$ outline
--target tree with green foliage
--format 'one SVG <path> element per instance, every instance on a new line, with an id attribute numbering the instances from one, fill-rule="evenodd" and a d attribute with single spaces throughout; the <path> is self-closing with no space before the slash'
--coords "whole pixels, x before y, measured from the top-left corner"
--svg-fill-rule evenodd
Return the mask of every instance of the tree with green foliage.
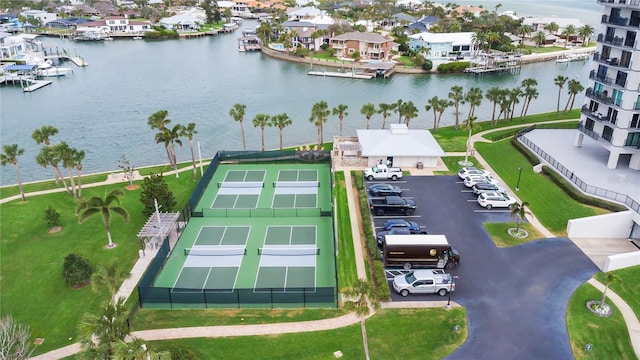
<path id="1" fill-rule="evenodd" d="M 77 195 L 73 171 L 76 167 L 76 158 L 75 154 L 77 150 L 70 147 L 66 142 L 63 141 L 53 147 L 55 151 L 59 153 L 60 159 L 62 162 L 63 167 L 67 169 L 69 176 L 70 183 L 71 187 L 71 192 L 74 198 L 77 198 Z"/>
<path id="2" fill-rule="evenodd" d="M 162 130 L 171 123 L 171 120 L 167 118 L 168 116 L 168 111 L 164 110 L 159 110 L 154 113 L 147 118 L 147 123 L 152 130 Z"/>
<path id="3" fill-rule="evenodd" d="M 594 27 L 588 24 L 586 24 L 577 29 L 577 33 L 583 40 L 583 46 L 587 46 L 591 37 L 595 32 L 595 31 Z"/>
<path id="4" fill-rule="evenodd" d="M 474 116 L 475 108 L 481 105 L 483 97 L 483 94 L 481 89 L 477 87 L 473 87 L 465 94 L 464 101 L 470 105 L 469 112 L 467 117 Z"/>
<path id="5" fill-rule="evenodd" d="M 227 23 L 231 23 L 232 13 L 232 12 L 231 8 L 227 7 L 224 11 L 223 13 Z"/>
<path id="6" fill-rule="evenodd" d="M 508 94 L 509 102 L 511 105 L 509 112 L 510 115 L 509 120 L 513 120 L 513 118 L 515 111 L 516 104 L 520 102 L 520 97 L 521 97 L 523 93 L 521 88 L 520 87 L 516 87 L 516 88 L 511 89 L 509 93 Z"/>
<path id="7" fill-rule="evenodd" d="M 370 123 L 371 117 L 378 111 L 373 103 L 366 103 L 364 104 L 363 104 L 360 110 L 361 114 L 365 116 L 366 120 L 366 129 L 370 129 Z"/>
<path id="8" fill-rule="evenodd" d="M 572 109 L 573 108 L 576 96 L 584 90 L 584 88 L 578 80 L 572 79 L 568 81 L 568 88 L 569 98 L 567 102 L 567 104 L 564 111 L 567 112 L 567 111 Z"/>
<path id="9" fill-rule="evenodd" d="M 348 116 L 348 106 L 344 104 L 340 104 L 338 105 L 332 109 L 332 115 L 337 115 L 339 120 L 340 128 L 340 136 L 342 136 L 343 126 L 343 120 L 345 116 Z"/>
<path id="10" fill-rule="evenodd" d="M 566 48 L 571 38 L 577 34 L 577 30 L 574 25 L 569 24 L 561 33 L 561 37 L 564 37 L 565 41 L 564 46 L 564 48 Z"/>
<path id="11" fill-rule="evenodd" d="M 347 290 L 344 295 L 344 298 L 347 299 L 344 304 L 344 308 L 349 311 L 353 311 L 360 320 L 365 356 L 366 360 L 370 359 L 365 321 L 366 316 L 370 313 L 372 309 L 375 311 L 381 308 L 373 287 L 370 282 L 365 279 L 358 279 L 355 285 Z"/>
<path id="12" fill-rule="evenodd" d="M 606 275 L 605 288 L 602 295 L 600 302 L 598 306 L 602 310 L 605 306 L 606 294 L 608 290 L 609 287 L 612 283 L 621 282 L 621 280 L 618 276 L 611 272 L 607 272 Z"/>
<path id="13" fill-rule="evenodd" d="M 384 129 L 386 125 L 386 120 L 389 115 L 390 115 L 390 111 L 393 111 L 393 104 L 381 103 L 378 105 L 378 109 L 377 112 L 383 116 L 383 120 L 381 129 Z"/>
<path id="14" fill-rule="evenodd" d="M 552 34 L 556 35 L 558 30 L 559 30 L 559 25 L 555 22 L 550 22 L 544 26 L 544 30 L 546 30 L 550 32 Z"/>
<path id="15" fill-rule="evenodd" d="M 193 177 L 195 181 L 197 178 L 197 166 L 195 158 L 193 139 L 194 135 L 198 133 L 195 129 L 196 128 L 196 124 L 192 122 L 187 125 L 187 126 L 182 128 L 182 132 L 181 136 L 186 137 L 189 142 L 191 155 L 192 159 L 193 169 Z"/>
<path id="16" fill-rule="evenodd" d="M 518 35 L 522 38 L 520 46 L 522 46 L 524 45 L 525 37 L 529 36 L 532 32 L 532 28 L 530 26 L 526 25 L 522 25 L 517 29 L 516 34 Z"/>
<path id="17" fill-rule="evenodd" d="M 316 103 L 312 106 L 311 115 L 309 121 L 314 124 L 317 128 L 318 136 L 318 146 L 321 146 L 323 142 L 323 125 L 327 120 L 331 112 L 326 101 L 321 101 Z"/>
<path id="18" fill-rule="evenodd" d="M 45 212 L 44 220 L 48 223 L 47 224 L 50 229 L 56 227 L 60 226 L 61 223 L 60 218 L 60 213 L 50 205 L 49 205 Z"/>
<path id="19" fill-rule="evenodd" d="M 155 140 L 157 144 L 163 144 L 165 148 L 169 161 L 170 166 L 174 168 L 176 177 L 179 177 L 179 173 L 178 169 L 177 158 L 175 148 L 176 144 L 182 147 L 182 140 L 180 139 L 184 133 L 184 126 L 180 124 L 176 124 L 171 128 L 166 127 L 159 131 L 155 136 Z"/>
<path id="20" fill-rule="evenodd" d="M 51 146 L 43 146 L 40 151 L 36 157 L 36 163 L 45 169 L 48 166 L 50 166 L 54 169 L 54 173 L 57 174 L 57 179 L 60 179 L 64 187 L 68 194 L 72 194 L 68 186 L 66 181 L 61 172 L 59 168 L 59 163 L 62 161 L 60 152 L 55 148 Z"/>
<path id="21" fill-rule="evenodd" d="M 34 130 L 31 135 L 32 138 L 38 145 L 43 144 L 47 147 L 51 146 L 50 138 L 55 135 L 58 134 L 59 130 L 51 125 L 43 125 L 39 128 Z M 53 167 L 54 175 L 54 179 L 57 186 L 59 184 L 59 180 L 63 178 L 62 175 L 57 167 Z M 42 166 L 40 162 L 37 163 Z"/>
<path id="22" fill-rule="evenodd" d="M 292 125 L 292 121 L 286 112 L 281 114 L 279 114 L 272 116 L 271 121 L 271 126 L 276 127 L 279 129 L 280 150 L 284 149 L 283 148 L 283 129 L 288 126 Z"/>
<path id="23" fill-rule="evenodd" d="M 144 207 L 143 210 L 143 214 L 148 217 L 156 212 L 155 204 L 157 200 L 158 207 L 163 209 L 163 211 L 170 212 L 177 204 L 174 194 L 169 188 L 162 174 L 151 174 L 143 179 L 142 190 L 140 194 L 140 200 Z"/>
<path id="24" fill-rule="evenodd" d="M 448 98 L 452 100 L 455 108 L 455 124 L 454 126 L 455 130 L 458 130 L 459 124 L 459 107 L 460 103 L 464 101 L 463 87 L 458 85 L 453 85 L 448 94 Z"/>
<path id="25" fill-rule="evenodd" d="M 81 173 L 83 168 L 82 161 L 84 160 L 85 156 L 85 151 L 83 150 L 76 150 L 73 154 L 77 172 L 78 184 L 77 190 L 78 192 L 78 197 L 81 198 L 83 197 L 82 190 L 82 186 Z"/>
<path id="26" fill-rule="evenodd" d="M 494 86 L 487 90 L 487 91 L 485 95 L 485 98 L 493 103 L 493 109 L 491 121 L 491 124 L 494 125 L 496 120 L 495 118 L 496 108 L 500 100 L 503 90 L 496 86 Z"/>
<path id="27" fill-rule="evenodd" d="M 465 157 L 464 163 L 467 164 L 469 163 L 468 157 L 471 150 L 471 143 L 470 139 L 473 131 L 474 130 L 478 128 L 477 124 L 474 122 L 478 119 L 477 118 L 476 116 L 471 116 L 464 120 L 462 125 L 464 130 L 468 130 L 468 140 L 467 138 Z"/>
<path id="28" fill-rule="evenodd" d="M 565 84 L 569 79 L 568 77 L 560 75 L 558 75 L 554 80 L 554 84 L 559 87 L 558 88 L 557 105 L 557 113 L 559 113 L 559 109 L 560 103 L 561 92 Z"/>
<path id="29" fill-rule="evenodd" d="M 124 281 L 130 277 L 130 273 L 126 270 L 122 269 L 117 259 L 113 259 L 108 265 L 99 265 L 91 277 L 92 283 L 92 290 L 97 293 L 99 293 L 106 288 L 110 294 L 112 303 L 116 304 L 118 299 L 116 298 L 118 290 Z"/>
<path id="30" fill-rule="evenodd" d="M 93 269 L 89 261 L 82 255 L 71 253 L 64 258 L 62 276 L 66 284 L 72 287 L 77 287 L 89 282 L 93 273 Z"/>
<path id="31" fill-rule="evenodd" d="M 398 113 L 398 124 L 400 124 L 402 119 L 402 110 L 403 110 L 402 106 L 404 102 L 402 99 L 398 99 L 395 103 L 392 104 L 392 109 L 394 113 Z"/>
<path id="32" fill-rule="evenodd" d="M 126 224 L 129 220 L 129 214 L 126 209 L 120 206 L 120 198 L 125 196 L 123 189 L 115 189 L 106 194 L 104 198 L 96 197 L 92 197 L 86 200 L 81 201 L 76 207 L 75 212 L 78 217 L 79 225 L 89 218 L 95 215 L 100 214 L 107 233 L 108 241 L 107 248 L 113 248 L 114 244 L 112 240 L 110 228 L 113 213 L 118 215 L 123 219 Z"/>
<path id="33" fill-rule="evenodd" d="M 434 114 L 434 121 L 433 132 L 437 132 L 443 114 L 447 108 L 453 105 L 453 103 L 446 99 L 441 99 L 436 96 L 428 100 L 428 104 L 425 106 L 425 110 L 428 111 L 433 110 Z"/>
<path id="34" fill-rule="evenodd" d="M 28 326 L 16 322 L 11 315 L 4 315 L 0 320 L 0 339 L 2 339 L 0 351 L 3 359 L 12 360 L 29 359 L 35 348 L 31 344 L 31 334 Z"/>
<path id="35" fill-rule="evenodd" d="M 119 298 L 114 305 L 109 301 L 105 301 L 96 312 L 88 313 L 84 313 L 78 325 L 78 333 L 82 350 L 83 350 L 79 355 L 81 359 L 109 359 L 113 358 L 116 344 L 120 341 L 124 340 L 130 333 L 130 329 L 127 322 L 128 314 L 127 307 L 125 304 L 125 299 Z"/>
<path id="36" fill-rule="evenodd" d="M 536 45 L 536 49 L 538 49 L 540 45 L 544 44 L 546 39 L 546 34 L 542 31 L 537 31 L 532 38 L 533 41 Z"/>
<path id="37" fill-rule="evenodd" d="M 412 101 L 407 101 L 409 102 L 404 103 L 402 112 L 404 117 L 404 123 L 405 123 L 407 127 L 409 127 L 410 121 L 414 118 L 416 118 L 418 114 L 418 110 Z"/>
<path id="38" fill-rule="evenodd" d="M 246 150 L 246 146 L 245 133 L 243 125 L 244 117 L 246 114 L 246 105 L 237 103 L 230 109 L 229 114 L 233 119 L 235 121 L 239 123 L 240 125 L 242 140 L 243 146 L 243 150 Z"/>
<path id="39" fill-rule="evenodd" d="M 25 195 L 20 175 L 17 159 L 20 155 L 21 157 L 24 153 L 24 149 L 19 148 L 18 144 L 2 145 L 3 152 L 0 156 L 0 165 L 3 166 L 10 164 L 14 167 L 15 172 L 20 194 L 22 201 L 26 201 Z"/>
<path id="40" fill-rule="evenodd" d="M 524 98 L 523 105 L 520 116 L 522 120 L 525 117 L 529 107 L 531 101 L 537 98 L 539 94 L 536 88 L 537 80 L 533 78 L 526 78 L 520 83 L 523 89 L 522 94 Z"/>
<path id="41" fill-rule="evenodd" d="M 253 122 L 253 126 L 256 127 L 260 127 L 261 131 L 262 146 L 260 150 L 265 151 L 265 142 L 264 133 L 265 127 L 270 126 L 271 126 L 271 122 L 270 121 L 271 117 L 269 115 L 260 113 L 254 117 Z"/>
<path id="42" fill-rule="evenodd" d="M 171 360 L 173 355 L 168 351 L 156 351 L 149 349 L 147 345 L 140 339 L 134 337 L 128 341 L 119 340 L 114 344 L 113 349 L 114 354 L 113 359 L 116 360 Z M 172 358 L 174 359 L 182 359 L 184 358 Z"/>
<path id="43" fill-rule="evenodd" d="M 526 213 L 526 207 L 530 205 L 529 204 L 528 202 L 524 202 L 520 203 L 517 202 L 511 206 L 511 217 L 516 219 L 516 235 L 519 235 L 520 233 L 521 222 L 525 219 Z"/>

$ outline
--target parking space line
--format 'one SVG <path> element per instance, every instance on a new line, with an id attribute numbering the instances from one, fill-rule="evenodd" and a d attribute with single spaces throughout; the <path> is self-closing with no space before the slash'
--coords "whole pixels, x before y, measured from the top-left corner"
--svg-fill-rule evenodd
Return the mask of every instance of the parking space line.
<path id="1" fill-rule="evenodd" d="M 474 191 L 472 190 L 461 190 L 461 192 L 466 193 L 471 193 Z"/>
<path id="2" fill-rule="evenodd" d="M 421 218 L 421 216 L 419 215 L 408 216 L 406 215 L 386 215 L 388 216 L 382 215 L 384 216 L 373 216 L 374 219 L 378 219 L 393 218 L 397 218 L 400 216 L 404 218 Z"/>
<path id="3" fill-rule="evenodd" d="M 467 202 L 477 202 L 477 199 L 467 199 Z"/>
<path id="4" fill-rule="evenodd" d="M 474 212 L 491 213 L 509 213 L 512 211 L 508 210 L 504 210 L 485 209 L 481 210 L 474 210 Z"/>

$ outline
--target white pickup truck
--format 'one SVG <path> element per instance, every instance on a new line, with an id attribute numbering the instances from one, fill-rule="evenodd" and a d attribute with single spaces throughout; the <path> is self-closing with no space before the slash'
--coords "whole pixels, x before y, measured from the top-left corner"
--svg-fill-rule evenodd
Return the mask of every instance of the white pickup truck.
<path id="1" fill-rule="evenodd" d="M 378 165 L 371 168 L 364 169 L 364 176 L 366 180 L 370 181 L 375 180 L 385 179 L 390 179 L 394 181 L 402 177 L 402 168 L 395 168 L 389 167 L 389 168 L 385 165 Z"/>

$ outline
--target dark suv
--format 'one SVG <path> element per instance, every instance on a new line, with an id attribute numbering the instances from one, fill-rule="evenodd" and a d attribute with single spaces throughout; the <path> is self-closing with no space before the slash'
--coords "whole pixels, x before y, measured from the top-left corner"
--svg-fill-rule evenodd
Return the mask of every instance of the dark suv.
<path id="1" fill-rule="evenodd" d="M 387 196 L 385 197 L 371 197 L 369 200 L 369 205 L 374 214 L 378 216 L 381 216 L 387 213 L 396 213 L 403 214 L 409 216 L 413 215 L 416 208 L 416 203 L 412 200 L 397 196 Z"/>

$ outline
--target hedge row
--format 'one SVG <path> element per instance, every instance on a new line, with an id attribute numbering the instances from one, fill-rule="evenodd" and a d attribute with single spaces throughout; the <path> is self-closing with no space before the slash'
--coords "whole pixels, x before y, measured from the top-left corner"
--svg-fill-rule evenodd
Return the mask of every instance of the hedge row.
<path id="1" fill-rule="evenodd" d="M 545 165 L 542 167 L 543 173 L 549 177 L 563 192 L 573 199 L 583 204 L 598 207 L 615 212 L 628 210 L 625 206 L 612 202 L 584 194 L 576 188 L 567 180 L 561 175 L 554 170 Z M 511 144 L 521 153 L 525 156 L 530 163 L 534 166 L 540 163 L 539 159 L 524 145 L 517 140 L 517 136 L 511 139 Z"/>
<path id="2" fill-rule="evenodd" d="M 386 277 L 386 274 L 382 260 L 374 260 L 374 279 L 377 286 L 377 294 L 378 300 L 389 300 L 391 296 L 390 291 Z"/>
<path id="3" fill-rule="evenodd" d="M 458 61 L 460 62 L 455 62 L 445 63 L 438 65 L 437 70 L 440 73 L 447 73 L 462 72 L 467 68 L 470 66 L 470 62 L 464 61 Z"/>

